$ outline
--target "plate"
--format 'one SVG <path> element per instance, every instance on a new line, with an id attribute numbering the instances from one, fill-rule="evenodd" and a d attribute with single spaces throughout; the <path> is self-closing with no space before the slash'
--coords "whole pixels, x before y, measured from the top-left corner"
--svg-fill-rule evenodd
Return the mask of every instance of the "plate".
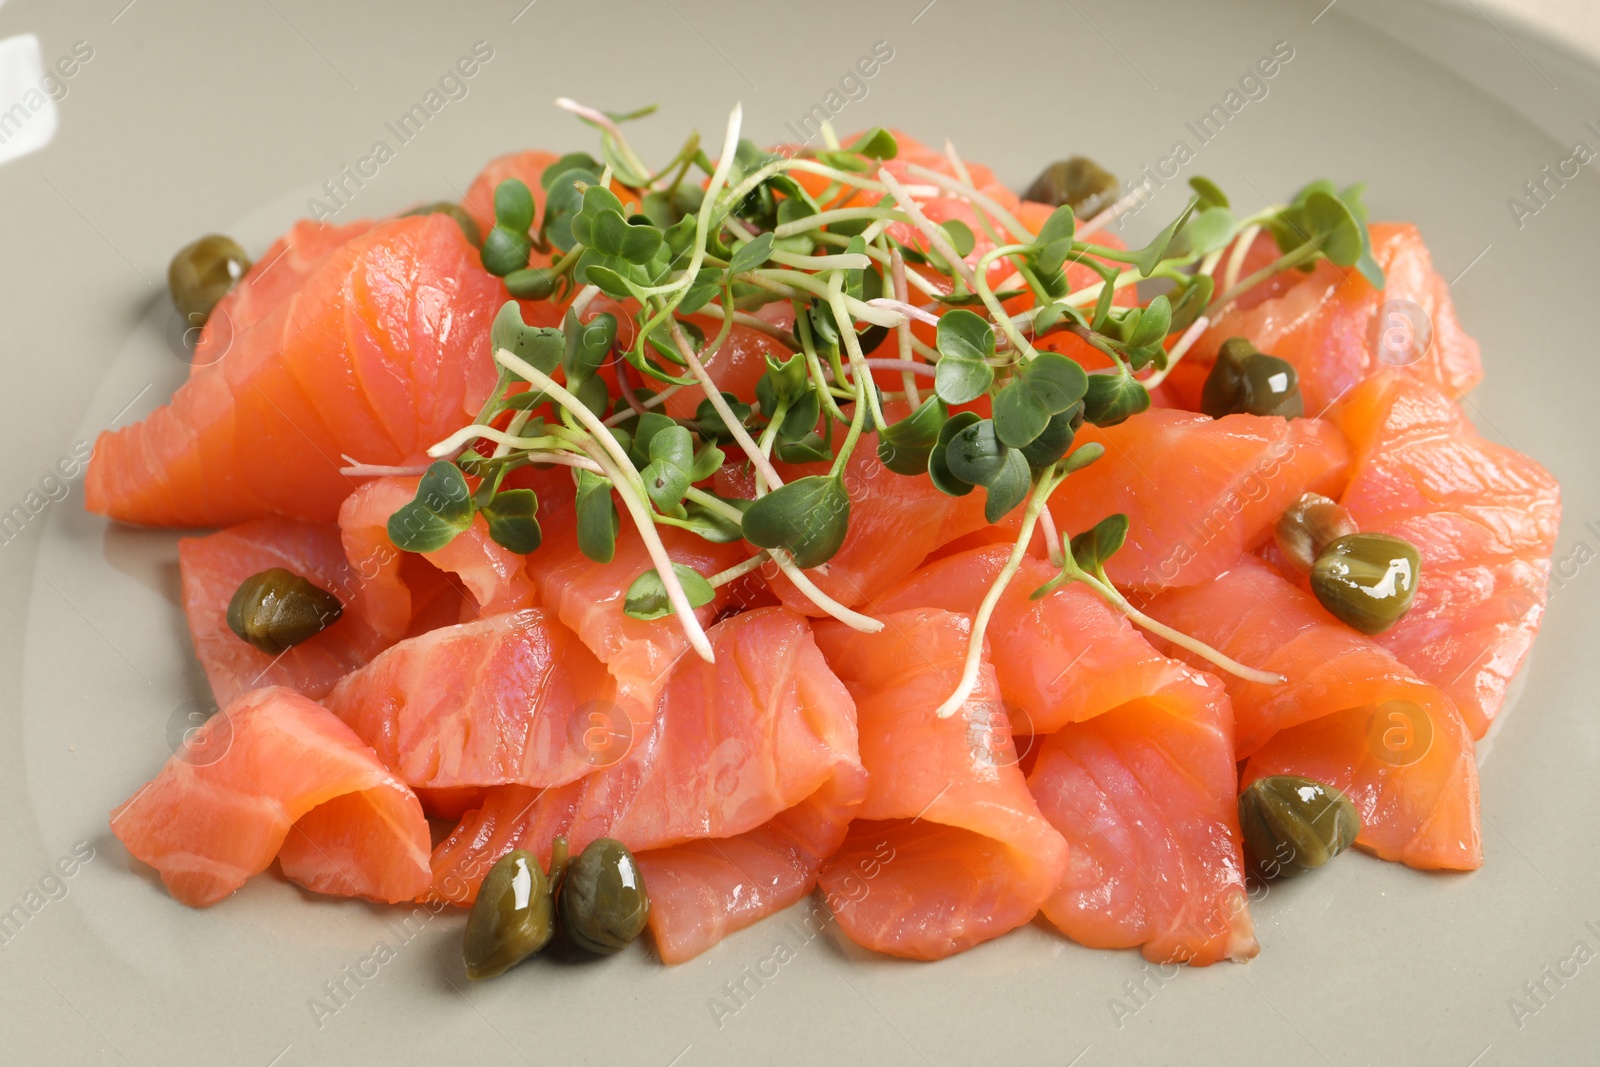
<path id="1" fill-rule="evenodd" d="M 1394 3 L 959 3 L 728 5 L 696 0 L 638 3 L 319 4 L 304 0 L 231 5 L 13 1 L 0 10 L 0 38 L 35 32 L 46 67 L 83 41 L 92 53 L 63 84 L 53 142 L 0 168 L 5 220 L 4 504 L 44 501 L 0 551 L 0 807 L 8 845 L 0 855 L 0 1045 L 14 1063 L 215 1064 L 620 1062 L 641 1067 L 719 1063 L 1381 1063 L 1472 1065 L 1591 1062 L 1600 1022 L 1600 719 L 1596 715 L 1600 522 L 1593 403 L 1600 381 L 1590 339 L 1600 191 L 1591 173 L 1550 181 L 1579 140 L 1599 149 L 1600 75 L 1578 58 L 1473 11 Z M 1488 378 L 1466 405 L 1482 432 L 1538 457 L 1563 481 L 1566 518 L 1546 624 L 1514 712 L 1481 751 L 1485 868 L 1470 875 L 1427 875 L 1354 854 L 1315 876 L 1275 888 L 1254 908 L 1262 954 L 1250 964 L 1163 970 L 1128 952 L 1087 951 L 1036 925 L 937 965 L 870 957 L 800 905 L 670 969 L 642 949 L 584 966 L 539 961 L 493 983 L 469 985 L 459 963 L 460 916 L 316 899 L 269 875 L 204 913 L 177 906 L 107 832 L 107 813 L 157 769 L 209 701 L 177 607 L 176 534 L 113 527 L 81 510 L 81 478 L 52 475 L 103 428 L 143 417 L 187 374 L 160 281 L 172 250 L 204 231 L 232 232 L 254 252 L 318 201 L 347 219 L 459 193 L 485 159 L 516 147 L 591 147 L 589 132 L 546 103 L 564 93 L 613 110 L 658 100 L 662 114 L 636 129 L 646 159 L 669 156 L 685 127 L 717 132 L 736 98 L 757 140 L 789 139 L 821 107 L 842 130 L 884 122 L 936 143 L 945 136 L 1019 188 L 1050 158 L 1085 151 L 1123 176 L 1154 175 L 1156 200 L 1127 227 L 1136 240 L 1179 204 L 1184 178 L 1202 172 L 1248 199 L 1281 198 L 1312 176 L 1368 181 L 1374 217 L 1416 220 L 1484 352 Z M 478 42 L 493 53 L 471 78 L 445 78 Z M 893 53 L 868 80 L 851 72 L 875 48 Z M 423 123 L 412 109 L 433 89 L 442 101 Z M 1276 74 L 1259 77 L 1257 62 L 1277 52 Z M 1169 176 L 1180 140 L 1193 156 Z"/>

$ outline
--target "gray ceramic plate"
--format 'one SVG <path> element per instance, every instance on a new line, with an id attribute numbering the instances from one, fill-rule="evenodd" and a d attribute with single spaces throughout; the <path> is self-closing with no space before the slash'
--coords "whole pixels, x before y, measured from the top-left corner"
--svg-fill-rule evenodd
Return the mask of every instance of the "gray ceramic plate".
<path id="1" fill-rule="evenodd" d="M 1565 483 L 1567 517 L 1550 613 L 1514 713 L 1482 755 L 1485 868 L 1469 876 L 1429 876 L 1357 855 L 1270 894 L 1255 912 L 1263 952 L 1255 961 L 1152 979 L 1135 952 L 1090 952 L 1034 926 L 937 965 L 872 958 L 826 933 L 803 945 L 782 916 L 732 937 L 694 962 L 667 970 L 641 949 L 591 966 L 532 965 L 482 987 L 463 980 L 456 916 L 401 929 L 401 911 L 311 898 L 268 875 L 205 913 L 177 906 L 107 833 L 106 813 L 157 769 L 205 695 L 178 610 L 174 535 L 115 528 L 84 513 L 76 480 L 0 549 L 0 912 L 23 908 L 0 937 L 0 1058 L 9 1063 L 208 1064 L 617 1062 L 647 1067 L 701 1063 L 1431 1063 L 1444 1065 L 1595 1062 L 1600 1023 L 1600 809 L 1596 571 L 1580 564 L 1600 548 L 1592 317 L 1600 191 L 1585 171 L 1517 225 L 1506 203 L 1583 141 L 1600 147 L 1600 75 L 1569 55 L 1473 12 L 1356 0 L 1207 5 L 1167 2 L 711 4 L 708 0 L 342 4 L 11 0 L 0 12 L 0 37 L 36 32 L 47 65 L 85 41 L 94 54 L 68 78 L 53 144 L 0 168 L 3 504 L 21 503 L 77 444 L 150 411 L 182 377 L 160 280 L 169 254 L 197 233 L 223 229 L 258 251 L 480 40 L 494 58 L 352 198 L 343 217 L 383 212 L 462 189 L 484 159 L 517 146 L 589 147 L 588 132 L 547 105 L 563 93 L 617 109 L 657 99 L 664 112 L 637 135 L 645 154 L 670 152 L 684 126 L 717 131 L 731 102 L 743 99 L 752 136 L 776 141 L 880 40 L 894 56 L 836 118 L 841 128 L 892 122 L 936 143 L 943 135 L 1017 185 L 1067 150 L 1088 151 L 1124 175 L 1158 162 L 1279 41 L 1294 55 L 1189 165 L 1250 196 L 1282 196 L 1310 176 L 1369 180 L 1376 215 L 1417 220 L 1483 349 L 1489 377 L 1468 404 L 1482 431 L 1541 458 Z M 772 978 L 749 980 L 781 941 L 795 954 Z M 394 957 L 359 982 L 347 977 L 383 943 Z M 331 982 L 346 988 L 335 1014 L 313 1013 Z M 1179 203 L 1170 187 L 1148 220 Z M 713 997 L 739 1009 L 715 1019 Z"/>

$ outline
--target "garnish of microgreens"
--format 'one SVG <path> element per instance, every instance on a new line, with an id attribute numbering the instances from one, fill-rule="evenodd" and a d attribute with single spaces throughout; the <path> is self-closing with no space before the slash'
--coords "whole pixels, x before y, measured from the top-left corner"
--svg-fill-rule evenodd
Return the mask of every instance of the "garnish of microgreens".
<path id="1" fill-rule="evenodd" d="M 1368 243 L 1359 189 L 1310 184 L 1291 201 L 1239 218 L 1215 184 L 1197 177 L 1189 202 L 1147 245 L 1130 251 L 1093 240 L 1094 231 L 1127 207 L 1120 201 L 1083 226 L 1064 205 L 1034 233 L 974 184 L 953 145 L 945 148 L 951 172 L 898 163 L 895 136 L 877 128 L 842 146 L 830 129 L 821 150 L 772 153 L 741 137 L 742 109 L 734 108 L 714 163 L 691 134 L 674 157 L 652 171 L 627 142 L 622 124 L 650 113 L 610 114 L 564 99 L 557 104 L 600 131 L 600 157 L 571 152 L 543 172 L 544 212 L 520 180 L 502 181 L 481 260 L 520 300 L 548 299 L 569 305 L 561 327 L 528 327 L 515 301 L 503 306 L 490 331 L 498 384 L 472 423 L 433 446 L 415 497 L 389 520 L 389 536 L 402 550 L 433 552 L 482 517 L 493 540 L 516 553 L 535 553 L 541 541 L 536 493 L 503 484 L 507 474 L 527 465 L 571 470 L 578 547 L 592 560 L 611 562 L 624 513 L 654 565 L 629 586 L 623 610 L 636 619 L 675 617 L 691 649 L 708 661 L 714 654 L 697 611 L 716 600 L 716 590 L 771 564 L 822 612 L 864 633 L 884 625 L 827 595 L 807 573 L 827 564 L 845 542 L 852 508 L 843 475 L 862 442 L 875 441 L 876 463 L 957 497 L 983 488 L 986 520 L 996 524 L 1021 507 L 1022 521 L 1007 561 L 975 613 L 959 685 L 936 713 L 947 717 L 964 706 L 979 673 L 985 628 L 1039 529 L 1061 574 L 1033 595 L 1078 581 L 1141 627 L 1243 679 L 1280 682 L 1140 613 L 1105 576 L 1104 560 L 1121 545 L 1128 521 L 1118 515 L 1071 539 L 1056 535 L 1049 499 L 1104 451 L 1097 443 L 1073 445 L 1083 422 L 1109 427 L 1150 407 L 1150 391 L 1232 300 L 1276 273 L 1328 259 L 1382 280 Z M 752 402 L 717 389 L 712 373 L 735 324 L 774 340 Z M 659 527 L 682 528 L 712 543 L 747 542 L 759 551 L 716 575 L 673 562 Z M 1061 334 L 1073 334 L 1109 357 L 1111 369 L 1091 374 L 1049 345 Z M 719 496 L 711 476 L 731 461 L 751 468 L 752 500 Z M 1249 242 L 1266 229 L 1282 253 L 1273 263 L 1241 277 Z M 965 201 L 981 233 L 956 219 L 935 224 L 924 207 L 934 197 Z M 657 409 L 684 387 L 704 393 L 693 417 L 670 417 Z M 1133 307 L 1114 304 L 1117 291 L 1157 278 L 1167 291 Z M 755 312 L 776 300 L 792 304 L 794 327 L 776 327 Z M 785 478 L 779 464 L 828 463 L 827 473 Z M 897 373 L 898 390 L 878 386 L 872 372 Z M 1007 302 L 1026 293 L 1030 307 L 1008 313 Z"/>

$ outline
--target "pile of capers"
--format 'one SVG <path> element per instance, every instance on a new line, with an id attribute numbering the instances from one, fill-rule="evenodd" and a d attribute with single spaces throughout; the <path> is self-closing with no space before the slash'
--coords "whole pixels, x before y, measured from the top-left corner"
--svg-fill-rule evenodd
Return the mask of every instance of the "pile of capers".
<path id="1" fill-rule="evenodd" d="M 569 863 L 567 838 L 556 837 L 548 873 L 531 853 L 516 849 L 500 859 L 485 878 L 470 915 L 464 936 L 463 956 L 469 978 L 493 978 L 549 946 L 559 928 L 573 945 L 596 956 L 616 953 L 644 932 L 650 906 L 641 870 L 627 846 L 612 838 L 597 838 Z"/>
<path id="2" fill-rule="evenodd" d="M 1390 534 L 1361 532 L 1347 510 L 1327 497 L 1307 492 L 1280 515 L 1274 531 L 1276 544 L 1289 563 L 1308 575 L 1312 591 L 1324 608 L 1345 624 L 1367 635 L 1380 634 L 1398 622 L 1412 606 L 1420 573 L 1420 554 L 1410 542 Z"/>
<path id="3" fill-rule="evenodd" d="M 1239 413 L 1263 416 L 1300 417 L 1303 413 L 1303 401 L 1298 386 L 1298 375 L 1293 365 L 1282 359 L 1260 351 L 1247 338 L 1235 337 L 1222 342 L 1217 358 L 1203 386 L 1200 408 L 1203 413 L 1213 418 Z"/>
<path id="4" fill-rule="evenodd" d="M 1292 876 L 1320 867 L 1353 844 L 1361 829 L 1361 821 L 1353 803 L 1338 789 L 1312 779 L 1293 775 L 1276 775 L 1255 780 L 1241 793 L 1238 803 L 1241 831 L 1250 868 L 1264 879 Z"/>
<path id="5" fill-rule="evenodd" d="M 341 616 L 344 607 L 335 595 L 315 585 L 302 576 L 282 568 L 272 568 L 247 577 L 239 586 L 230 600 L 226 614 L 227 625 L 240 638 L 265 653 L 276 656 L 321 632 Z"/>
<path id="6" fill-rule="evenodd" d="M 219 301 L 251 268 L 252 264 L 242 247 L 230 237 L 214 234 L 203 237 L 181 249 L 170 262 L 168 273 L 169 290 L 175 306 L 191 327 L 197 328 L 203 325 Z"/>
<path id="7" fill-rule="evenodd" d="M 1050 164 L 1026 189 L 1022 199 L 1055 207 L 1070 206 L 1077 217 L 1087 219 L 1108 207 L 1116 199 L 1118 184 L 1114 175 L 1086 157 L 1075 156 Z"/>

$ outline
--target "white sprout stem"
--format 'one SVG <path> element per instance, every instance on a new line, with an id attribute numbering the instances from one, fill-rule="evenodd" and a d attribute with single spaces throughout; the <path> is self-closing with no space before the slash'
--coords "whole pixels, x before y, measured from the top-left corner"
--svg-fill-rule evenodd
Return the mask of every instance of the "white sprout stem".
<path id="1" fill-rule="evenodd" d="M 1223 291 L 1233 288 L 1237 284 L 1249 251 L 1261 229 L 1260 225 L 1251 225 L 1242 230 L 1236 237 L 1234 247 L 1230 250 L 1222 284 Z"/>
<path id="2" fill-rule="evenodd" d="M 871 257 L 863 253 L 846 253 L 809 256 L 774 250 L 769 256 L 769 260 L 792 267 L 806 270 L 853 269 L 864 270 L 872 267 Z"/>
<path id="3" fill-rule="evenodd" d="M 958 273 L 971 289 L 976 287 L 973 270 L 955 251 L 943 230 L 928 219 L 906 188 L 885 168 L 879 168 L 877 176 L 913 223 L 928 239 L 931 245 Z"/>
<path id="4" fill-rule="evenodd" d="M 1020 533 L 1005 564 L 986 593 L 974 618 L 959 682 L 955 690 L 935 711 L 936 717 L 942 719 L 949 718 L 965 704 L 976 685 L 981 668 L 984 639 L 988 624 L 999 601 L 1022 562 L 1039 516 L 1050 494 L 1062 479 L 1049 472 L 1042 476 L 1029 502 Z"/>
<path id="5" fill-rule="evenodd" d="M 749 313 L 735 310 L 730 314 L 734 324 L 758 331 L 782 343 L 793 351 L 798 351 L 800 343 L 794 333 Z M 728 317 L 728 312 L 719 304 L 707 304 L 696 312 L 711 318 L 722 320 Z"/>
<path id="6" fill-rule="evenodd" d="M 933 282 L 916 272 L 909 272 L 908 281 L 928 296 L 936 299 L 948 295 Z M 840 235 L 821 232 L 815 235 L 817 240 L 843 247 L 848 246 L 849 240 Z M 877 246 L 869 243 L 865 254 L 883 264 L 891 265 L 890 256 Z M 863 236 L 874 241 L 878 235 L 869 229 Z"/>
<path id="7" fill-rule="evenodd" d="M 674 384 L 660 392 L 642 400 L 639 405 L 644 411 L 652 410 L 662 404 L 671 396 L 681 390 L 683 386 Z M 637 412 L 630 410 L 617 413 L 607 418 L 604 424 L 608 427 L 617 426 L 633 417 Z"/>
<path id="8" fill-rule="evenodd" d="M 574 315 L 580 317 L 594 298 L 600 294 L 599 287 L 592 285 L 585 285 L 574 298 L 570 305 L 570 309 Z"/>
<path id="9" fill-rule="evenodd" d="M 714 588 L 727 584 L 757 569 L 770 559 L 770 554 L 764 550 L 753 555 L 740 563 L 733 566 L 708 578 L 707 582 Z"/>
<path id="10" fill-rule="evenodd" d="M 526 457 L 532 462 L 564 466 L 604 475 L 606 469 L 587 456 L 558 451 L 529 451 Z"/>
<path id="11" fill-rule="evenodd" d="M 1080 240 L 1107 227 L 1125 214 L 1136 205 L 1147 199 L 1148 195 L 1144 186 L 1138 186 L 1081 225 L 1077 226 L 1077 236 Z"/>
<path id="12" fill-rule="evenodd" d="M 830 121 L 825 119 L 820 125 L 819 130 L 827 150 L 838 150 L 841 146 L 836 132 Z"/>
<path id="13" fill-rule="evenodd" d="M 1135 608 L 1111 585 L 1088 573 L 1080 572 L 1078 578 L 1093 587 L 1100 595 L 1137 625 L 1193 653 L 1220 668 L 1244 680 L 1264 685 L 1278 685 L 1288 680 L 1283 675 L 1248 667 L 1193 637 L 1172 628 L 1146 615 Z"/>
<path id="14" fill-rule="evenodd" d="M 863 359 L 863 365 L 872 370 L 890 370 L 927 377 L 936 377 L 936 368 L 931 365 L 918 362 L 907 362 L 898 358 L 869 358 Z M 831 374 L 831 368 L 824 368 L 826 373 Z"/>
<path id="15" fill-rule="evenodd" d="M 1020 242 L 1032 242 L 1036 235 L 1029 231 L 1015 216 L 996 201 L 975 189 L 970 182 L 970 176 L 965 179 L 965 184 L 956 181 L 936 171 L 918 164 L 908 164 L 908 171 L 926 179 L 945 190 L 955 193 L 994 218 Z"/>
<path id="16" fill-rule="evenodd" d="M 427 465 L 392 466 L 362 463 L 350 455 L 341 453 L 341 458 L 348 464 L 339 470 L 340 474 L 351 477 L 417 476 L 426 473 Z"/>
<path id="17" fill-rule="evenodd" d="M 887 328 L 898 326 L 901 316 L 898 312 L 876 308 L 864 301 L 844 294 L 843 298 L 850 317 Z M 797 271 L 782 269 L 769 269 L 762 273 L 782 283 L 786 283 L 811 294 L 825 298 L 829 295 L 827 285 L 817 280 L 816 276 Z"/>
<path id="18" fill-rule="evenodd" d="M 1053 515 L 1047 506 L 1041 510 L 1039 518 L 1040 531 L 1045 543 L 1048 559 L 1053 566 L 1060 567 L 1064 561 L 1063 544 L 1055 525 Z"/>
<path id="19" fill-rule="evenodd" d="M 706 239 L 719 194 L 724 188 L 736 154 L 742 120 L 742 104 L 736 104 L 730 115 L 722 150 L 707 187 L 696 219 L 696 236 L 690 260 L 680 278 L 674 282 L 642 290 L 649 296 L 688 291 L 704 260 Z"/>
<path id="20" fill-rule="evenodd" d="M 887 423 L 882 410 L 879 395 L 866 363 L 854 325 L 844 304 L 844 295 L 842 291 L 843 276 L 836 273 L 831 277 L 828 295 L 829 304 L 838 323 L 859 392 L 864 393 L 875 427 L 884 427 Z"/>
<path id="21" fill-rule="evenodd" d="M 448 457 L 473 440 L 486 439 L 511 448 L 527 449 L 544 447 L 552 439 L 548 437 L 528 438 L 484 424 L 471 424 L 456 431 L 427 450 L 427 455 L 436 459 Z"/>
<path id="22" fill-rule="evenodd" d="M 591 458 L 604 469 L 634 522 L 663 586 L 665 592 L 690 644 L 701 658 L 708 662 L 715 663 L 714 651 L 679 579 L 649 511 L 639 499 L 629 479 L 611 462 L 603 445 L 596 439 L 584 444 Z M 615 443 L 609 432 L 602 432 L 604 438 Z"/>
<path id="23" fill-rule="evenodd" d="M 1166 368 L 1157 371 L 1142 382 L 1147 389 L 1152 389 L 1161 384 L 1187 352 L 1210 325 L 1209 319 L 1202 314 L 1183 333 L 1168 354 Z"/>
<path id="24" fill-rule="evenodd" d="M 566 97 L 559 97 L 555 102 L 556 106 L 592 123 L 601 128 L 613 138 L 619 152 L 627 162 L 640 175 L 648 178 L 651 173 L 650 168 L 639 158 L 614 120 L 604 113 L 576 102 Z M 602 185 L 608 184 L 603 180 Z"/>
<path id="25" fill-rule="evenodd" d="M 521 376 L 553 399 L 572 414 L 622 469 L 633 471 L 632 461 L 611 432 L 593 412 L 560 384 L 507 349 L 496 350 L 495 357 L 497 362 Z M 481 426 L 468 429 L 481 430 Z"/>
<path id="26" fill-rule="evenodd" d="M 777 226 L 773 231 L 775 238 L 782 239 L 838 222 L 865 219 L 886 219 L 890 221 L 909 221 L 903 213 L 880 207 L 847 207 L 824 211 Z"/>
<path id="27" fill-rule="evenodd" d="M 776 469 L 762 452 L 722 395 L 721 391 L 694 352 L 677 319 L 673 315 L 668 323 L 671 336 L 682 358 L 700 384 L 707 399 L 724 422 L 734 439 L 746 453 L 749 460 L 774 490 L 784 484 Z"/>
<path id="28" fill-rule="evenodd" d="M 897 245 L 890 245 L 891 288 L 902 312 L 908 318 L 896 328 L 900 361 L 907 366 L 902 373 L 903 386 L 908 400 L 914 409 L 920 406 L 921 400 L 913 369 L 917 366 L 912 345 L 913 337 L 910 324 L 911 306 L 907 301 L 908 296 L 907 275 L 904 260 Z M 926 316 L 937 326 L 937 318 L 930 314 Z"/>
<path id="29" fill-rule="evenodd" d="M 533 415 L 531 407 L 515 413 L 507 426 L 507 433 L 516 436 L 521 436 L 521 432 Z M 512 446 L 502 440 L 495 448 L 492 458 L 502 458 L 510 452 Z"/>
<path id="30" fill-rule="evenodd" d="M 914 319 L 927 325 L 937 327 L 939 318 L 921 307 L 910 304 L 900 295 L 893 298 L 878 297 L 865 301 L 869 306 L 878 307 L 898 312 L 909 319 Z M 900 281 L 900 288 L 904 285 L 903 277 Z"/>

